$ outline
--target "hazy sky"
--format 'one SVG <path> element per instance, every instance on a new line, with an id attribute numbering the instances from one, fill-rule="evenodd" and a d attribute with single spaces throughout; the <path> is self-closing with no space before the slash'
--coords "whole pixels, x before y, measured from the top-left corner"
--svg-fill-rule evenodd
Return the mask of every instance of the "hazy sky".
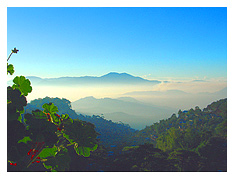
<path id="1" fill-rule="evenodd" d="M 8 55 L 12 48 L 16 47 L 20 50 L 18 54 L 12 56 L 10 62 L 14 64 L 16 71 L 15 75 L 47 77 L 76 76 L 100 76 L 110 72 L 125 72 L 137 76 L 153 79 L 222 79 L 227 77 L 227 8 L 22 8 L 18 7 L 14 8 L 11 7 L 7 9 L 7 35 Z"/>

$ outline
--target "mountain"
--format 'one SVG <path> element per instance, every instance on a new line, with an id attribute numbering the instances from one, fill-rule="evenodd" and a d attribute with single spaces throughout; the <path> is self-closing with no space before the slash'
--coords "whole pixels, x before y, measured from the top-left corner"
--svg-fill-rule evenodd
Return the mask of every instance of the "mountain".
<path id="1" fill-rule="evenodd" d="M 68 86 L 83 85 L 95 85 L 99 84 L 106 85 L 118 85 L 122 84 L 129 85 L 140 85 L 138 84 L 145 85 L 154 85 L 160 83 L 160 81 L 154 80 L 147 80 L 140 77 L 136 77 L 126 73 L 121 73 L 111 72 L 107 74 L 99 77 L 91 76 L 73 77 L 69 77 L 49 78 L 41 78 L 33 76 L 27 76 L 27 78 L 31 81 L 33 85 L 47 85 L 54 86 L 52 85 L 59 86 L 63 86 L 70 85 Z"/>
<path id="2" fill-rule="evenodd" d="M 115 149 L 123 148 L 128 142 L 129 137 L 134 135 L 136 131 L 136 130 L 131 128 L 128 124 L 125 124 L 121 122 L 116 123 L 106 119 L 100 116 L 91 115 L 91 116 L 86 115 L 78 114 L 73 110 L 71 108 L 71 103 L 69 100 L 65 99 L 45 97 L 45 98 L 41 99 L 41 98 L 33 100 L 29 103 L 27 105 L 24 109 L 25 109 L 25 113 L 23 114 L 30 113 L 35 109 L 43 110 L 42 105 L 46 103 L 54 103 L 54 105 L 58 107 L 58 113 L 59 115 L 64 114 L 68 114 L 72 119 L 76 120 L 78 119 L 84 121 L 89 122 L 95 125 L 95 129 L 100 135 L 97 137 L 99 138 L 101 143 L 104 147 L 109 148 L 115 146 Z"/>
<path id="3" fill-rule="evenodd" d="M 100 134 L 98 137 L 98 139 L 100 139 L 102 145 L 107 148 L 111 149 L 113 151 L 118 149 L 119 150 L 123 149 L 122 148 L 130 143 L 129 139 L 133 136 L 135 135 L 136 130 L 131 128 L 128 124 L 112 122 L 111 120 L 107 120 L 100 116 L 96 115 L 89 116 L 80 114 L 77 118 L 83 121 L 89 122 L 95 125 L 95 130 Z"/>
<path id="4" fill-rule="evenodd" d="M 185 92 L 180 90 L 167 90 L 165 91 L 137 91 L 129 92 L 122 95 L 138 95 L 145 96 L 152 95 L 156 96 L 169 95 L 175 96 L 176 95 L 184 95 L 189 94 Z"/>
<path id="5" fill-rule="evenodd" d="M 176 110 L 171 108 L 152 105 L 146 104 L 129 97 L 115 99 L 109 98 L 105 98 L 97 99 L 91 96 L 89 97 L 82 98 L 72 103 L 72 107 L 76 112 L 89 115 L 93 114 L 98 115 L 102 115 L 110 120 L 117 122 L 121 121 L 121 122 L 129 124 L 132 127 L 136 129 L 141 129 L 147 125 L 149 125 L 156 121 L 167 117 Z"/>
<path id="6" fill-rule="evenodd" d="M 125 93 L 124 92 L 123 96 L 132 97 L 136 99 L 150 104 L 166 106 L 179 109 L 186 109 L 190 107 L 193 107 L 198 106 L 202 108 L 206 107 L 205 106 L 213 101 L 225 98 L 227 98 L 227 88 L 223 88 L 223 89 L 216 92 L 211 93 L 211 92 L 190 93 L 185 92 L 181 90 L 177 90 L 157 91 L 136 91 Z"/>

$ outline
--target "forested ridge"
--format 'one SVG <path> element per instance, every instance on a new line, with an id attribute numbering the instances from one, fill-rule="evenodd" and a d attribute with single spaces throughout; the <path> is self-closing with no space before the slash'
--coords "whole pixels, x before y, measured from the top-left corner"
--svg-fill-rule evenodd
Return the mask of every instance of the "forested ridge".
<path id="1" fill-rule="evenodd" d="M 119 123 L 115 123 L 100 116 L 86 116 L 81 114 L 77 114 L 71 108 L 70 101 L 63 99 L 46 97 L 42 99 L 33 100 L 25 107 L 25 111 L 29 112 L 35 108 L 40 108 L 43 103 L 52 102 L 56 104 L 60 110 L 61 114 L 64 112 L 70 115 L 75 119 L 83 120 L 95 124 L 95 130 L 99 133 L 98 137 L 100 145 L 96 151 L 92 152 L 89 158 L 85 158 L 81 156 L 72 157 L 70 171 L 227 171 L 227 99 L 223 99 L 212 103 L 202 110 L 198 106 L 197 108 L 183 111 L 179 110 L 177 114 L 173 114 L 170 118 L 161 120 L 139 131 L 132 129 L 126 124 Z"/>

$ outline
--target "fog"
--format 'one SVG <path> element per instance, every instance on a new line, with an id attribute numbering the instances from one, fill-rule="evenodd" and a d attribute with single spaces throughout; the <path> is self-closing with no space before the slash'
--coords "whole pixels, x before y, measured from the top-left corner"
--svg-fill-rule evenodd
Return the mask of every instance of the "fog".
<path id="1" fill-rule="evenodd" d="M 131 97 L 143 102 L 152 104 L 154 105 L 170 107 L 178 109 L 188 109 L 193 108 L 196 106 L 203 108 L 213 101 L 227 97 L 227 82 L 223 80 L 214 80 L 212 81 L 203 81 L 201 82 L 197 81 L 175 82 L 163 83 L 156 85 L 121 85 L 117 84 L 107 85 L 91 85 L 87 86 L 83 85 L 77 86 L 46 86 L 34 85 L 32 82 L 33 91 L 29 94 L 27 98 L 29 102 L 34 99 L 47 97 L 53 97 L 66 98 L 72 102 L 77 100 L 88 96 L 92 96 L 96 98 L 103 98 L 107 97 L 110 98 L 127 97 L 125 96 Z"/>

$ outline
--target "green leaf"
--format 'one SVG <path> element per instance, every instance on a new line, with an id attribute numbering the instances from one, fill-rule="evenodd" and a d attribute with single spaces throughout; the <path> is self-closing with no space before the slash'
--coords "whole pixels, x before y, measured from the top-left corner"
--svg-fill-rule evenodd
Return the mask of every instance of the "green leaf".
<path id="1" fill-rule="evenodd" d="M 46 160 L 43 164 L 45 168 L 50 169 L 52 170 L 50 171 L 64 171 L 69 170 L 70 165 L 69 165 L 71 160 L 67 149 L 66 148 L 62 148 L 54 157 L 47 158 L 47 162 Z"/>
<path id="2" fill-rule="evenodd" d="M 56 153 L 58 152 L 56 147 L 51 147 L 53 148 L 44 148 L 41 152 L 38 157 L 42 158 L 40 159 L 45 159 L 49 157 L 55 157 Z"/>
<path id="3" fill-rule="evenodd" d="M 54 103 L 48 103 L 50 104 L 46 103 L 41 106 L 44 108 L 44 112 L 47 113 L 53 114 L 57 112 L 58 112 L 58 107 L 53 104 Z"/>
<path id="4" fill-rule="evenodd" d="M 64 130 L 62 131 L 63 135 L 66 139 L 72 143 L 75 143 L 74 148 L 77 154 L 80 155 L 87 157 L 90 155 L 90 151 L 93 151 L 97 149 L 97 142 L 96 140 L 97 134 L 94 128 L 94 127 L 95 126 L 90 123 L 85 122 L 83 121 L 77 120 L 72 123 L 66 122 L 68 123 L 64 123 Z"/>
<path id="5" fill-rule="evenodd" d="M 64 121 L 68 120 L 69 121 L 72 123 L 73 123 L 73 119 L 70 118 L 68 114 L 62 114 L 61 117 Z"/>
<path id="6" fill-rule="evenodd" d="M 23 142 L 23 143 L 27 144 L 28 141 L 33 141 L 30 139 L 31 138 L 27 136 L 22 139 L 17 142 L 19 143 Z"/>
<path id="7" fill-rule="evenodd" d="M 24 114 L 25 110 L 24 109 L 21 111 L 16 110 L 18 111 L 16 112 L 20 112 L 18 113 L 20 114 L 17 120 L 20 122 L 22 122 L 22 114 Z"/>
<path id="8" fill-rule="evenodd" d="M 13 84 L 12 88 L 15 89 L 19 89 L 24 96 L 27 96 L 29 92 L 30 93 L 32 91 L 31 82 L 23 76 L 16 76 L 13 80 L 13 82 L 16 84 Z"/>
<path id="9" fill-rule="evenodd" d="M 10 73 L 8 74 L 13 75 L 14 71 L 14 66 L 12 64 L 8 64 L 7 62 L 7 74 Z"/>
<path id="10" fill-rule="evenodd" d="M 79 155 L 83 155 L 85 157 L 89 157 L 90 156 L 90 152 L 96 150 L 98 146 L 97 144 L 93 147 L 92 148 L 90 147 L 78 146 L 77 142 L 74 146 L 74 148 L 77 154 Z"/>
<path id="11" fill-rule="evenodd" d="M 61 122 L 59 117 L 54 114 L 56 113 L 52 113 L 51 115 L 53 122 L 54 122 L 58 125 L 60 125 Z"/>

